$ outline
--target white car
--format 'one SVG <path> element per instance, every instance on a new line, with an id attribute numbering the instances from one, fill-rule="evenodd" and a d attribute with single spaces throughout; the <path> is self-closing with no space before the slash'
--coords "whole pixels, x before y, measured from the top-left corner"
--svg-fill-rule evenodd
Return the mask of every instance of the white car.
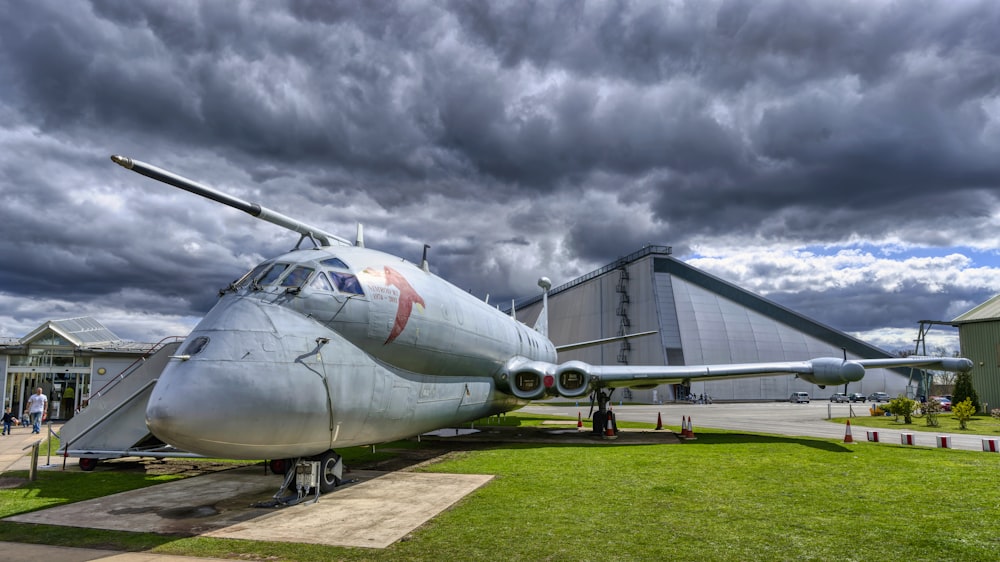
<path id="1" fill-rule="evenodd" d="M 789 401 L 792 403 L 809 403 L 810 397 L 808 393 L 804 392 L 795 392 L 791 394 Z"/>

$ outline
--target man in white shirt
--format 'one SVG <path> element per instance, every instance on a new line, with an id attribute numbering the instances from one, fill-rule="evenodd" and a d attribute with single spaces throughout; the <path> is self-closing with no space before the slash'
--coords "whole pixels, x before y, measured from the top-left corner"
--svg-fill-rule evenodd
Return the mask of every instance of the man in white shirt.
<path id="1" fill-rule="evenodd" d="M 33 433 L 40 434 L 41 425 L 43 414 L 46 410 L 48 401 L 47 397 L 43 392 L 42 388 L 38 387 L 35 392 L 28 400 L 29 413 L 32 421 L 33 429 Z"/>

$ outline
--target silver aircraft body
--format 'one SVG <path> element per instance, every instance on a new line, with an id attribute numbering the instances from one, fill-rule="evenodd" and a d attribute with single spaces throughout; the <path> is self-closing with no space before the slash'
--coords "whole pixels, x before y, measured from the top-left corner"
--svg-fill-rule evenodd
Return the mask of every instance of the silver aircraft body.
<path id="1" fill-rule="evenodd" d="M 146 417 L 149 430 L 165 443 L 206 456 L 243 459 L 318 458 L 327 474 L 336 448 L 391 441 L 513 410 L 546 396 L 594 397 L 603 413 L 612 389 L 704 380 L 791 374 L 818 385 L 838 385 L 862 379 L 865 369 L 907 366 L 956 371 L 972 369 L 968 359 L 920 357 L 876 359 L 817 358 L 803 361 L 689 366 L 598 366 L 578 361 L 558 362 L 556 346 L 546 337 L 546 306 L 535 330 L 429 272 L 426 260 L 419 266 L 391 255 L 364 247 L 360 232 L 354 243 L 253 203 L 249 203 L 145 163 L 115 155 L 111 159 L 128 169 L 233 207 L 300 234 L 299 244 L 294 250 L 264 262 L 220 292 L 219 301 L 198 324 L 162 373 L 148 402 Z M 543 278 L 543 297 L 549 285 Z"/>

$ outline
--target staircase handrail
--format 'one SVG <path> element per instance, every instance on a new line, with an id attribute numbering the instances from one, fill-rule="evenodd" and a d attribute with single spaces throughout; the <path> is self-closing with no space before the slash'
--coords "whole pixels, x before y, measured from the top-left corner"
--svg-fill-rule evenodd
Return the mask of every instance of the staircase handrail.
<path id="1" fill-rule="evenodd" d="M 168 336 L 153 345 L 143 353 L 143 355 L 134 361 L 98 390 L 90 393 L 90 400 L 101 397 L 109 390 L 123 380 L 142 365 L 146 359 L 161 349 L 169 343 L 173 343 L 184 340 L 184 336 Z"/>

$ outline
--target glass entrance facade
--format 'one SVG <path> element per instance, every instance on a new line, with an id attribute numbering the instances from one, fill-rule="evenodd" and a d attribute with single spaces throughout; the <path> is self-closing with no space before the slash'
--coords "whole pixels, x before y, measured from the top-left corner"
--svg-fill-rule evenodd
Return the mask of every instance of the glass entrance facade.
<path id="1" fill-rule="evenodd" d="M 55 333 L 50 332 L 24 347 L 24 353 L 8 355 L 8 364 L 5 384 L 4 405 L 19 416 L 25 411 L 28 397 L 39 387 L 48 398 L 48 418 L 53 419 L 68 419 L 80 406 L 80 397 L 89 395 L 89 391 L 92 357 L 81 352 L 76 345 Z"/>
<path id="2" fill-rule="evenodd" d="M 123 341 L 94 319 L 85 317 L 66 320 L 49 321 L 24 337 L 0 342 L 0 390 L 5 408 L 9 407 L 14 415 L 21 416 L 26 409 L 28 397 L 39 387 L 48 398 L 48 419 L 65 420 L 71 418 L 76 411 L 85 406 L 94 384 L 98 390 L 134 361 L 149 351 L 150 345 Z"/>

